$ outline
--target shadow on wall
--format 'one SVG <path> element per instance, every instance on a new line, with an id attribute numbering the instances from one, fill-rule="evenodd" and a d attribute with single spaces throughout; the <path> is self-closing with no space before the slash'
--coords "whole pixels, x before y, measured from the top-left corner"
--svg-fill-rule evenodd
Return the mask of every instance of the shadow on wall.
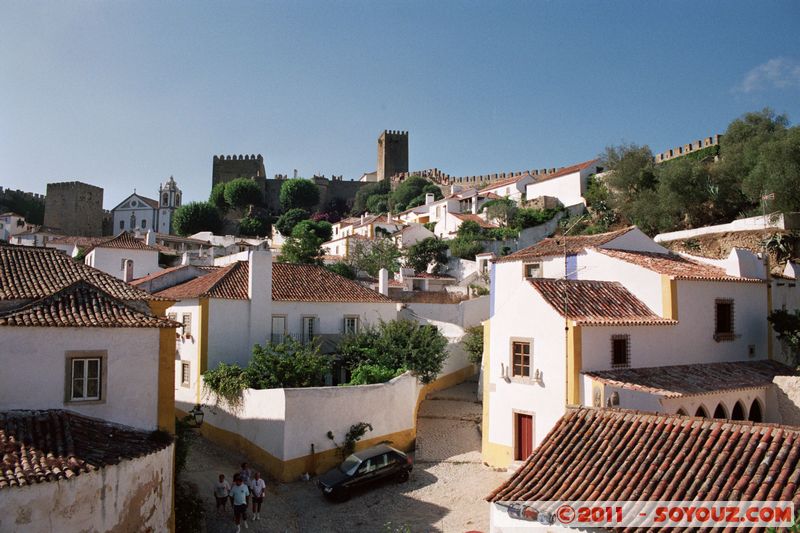
<path id="1" fill-rule="evenodd" d="M 774 390 L 774 407 L 769 414 L 769 421 L 787 425 L 800 426 L 800 376 L 776 376 L 773 381 L 775 386 L 771 388 Z"/>

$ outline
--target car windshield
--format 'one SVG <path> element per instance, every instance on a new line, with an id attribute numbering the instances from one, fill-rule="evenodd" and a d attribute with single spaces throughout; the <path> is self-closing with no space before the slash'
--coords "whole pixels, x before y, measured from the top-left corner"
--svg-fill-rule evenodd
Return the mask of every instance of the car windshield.
<path id="1" fill-rule="evenodd" d="M 357 456 L 353 454 L 346 458 L 344 462 L 338 468 L 344 473 L 348 475 L 353 475 L 362 461 Z"/>

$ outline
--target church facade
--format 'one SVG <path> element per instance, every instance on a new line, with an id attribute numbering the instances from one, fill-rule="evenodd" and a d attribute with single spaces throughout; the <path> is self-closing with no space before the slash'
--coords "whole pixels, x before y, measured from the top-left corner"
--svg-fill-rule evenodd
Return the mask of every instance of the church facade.
<path id="1" fill-rule="evenodd" d="M 112 209 L 113 229 L 114 234 L 118 234 L 123 231 L 129 231 L 138 230 L 143 231 L 152 230 L 159 233 L 172 234 L 172 220 L 175 210 L 180 207 L 182 193 L 171 175 L 159 188 L 158 200 L 149 198 L 135 192 Z"/>

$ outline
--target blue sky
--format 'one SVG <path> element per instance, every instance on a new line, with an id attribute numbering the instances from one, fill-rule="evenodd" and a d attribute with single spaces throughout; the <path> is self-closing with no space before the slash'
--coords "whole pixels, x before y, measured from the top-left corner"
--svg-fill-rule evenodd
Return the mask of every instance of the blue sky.
<path id="1" fill-rule="evenodd" d="M 767 105 L 800 122 L 800 2 L 540 2 L 402 1 L 264 2 L 0 1 L 0 185 L 43 193 L 47 182 L 79 179 L 105 188 L 105 207 L 111 208 L 136 188 L 141 193 L 155 197 L 159 182 L 173 174 L 189 200 L 208 197 L 213 154 L 263 153 L 268 173 L 341 174 L 351 179 L 376 166 L 376 138 L 383 129 L 409 130 L 411 169 L 438 167 L 456 176 L 566 165 L 593 157 L 607 145 L 633 141 L 658 151 L 724 130 L 732 118 Z"/>

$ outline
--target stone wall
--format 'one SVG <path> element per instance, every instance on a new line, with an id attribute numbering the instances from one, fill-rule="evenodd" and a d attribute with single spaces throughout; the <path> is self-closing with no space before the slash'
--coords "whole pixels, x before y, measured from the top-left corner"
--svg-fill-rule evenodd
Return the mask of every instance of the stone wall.
<path id="1" fill-rule="evenodd" d="M 773 402 L 768 402 L 767 411 L 767 421 L 780 423 L 785 425 L 800 426 L 800 377 L 794 376 L 776 376 L 773 381 L 774 385 L 771 391 L 774 392 Z"/>
<path id="2" fill-rule="evenodd" d="M 222 155 L 213 157 L 212 168 L 212 187 L 217 184 L 231 181 L 241 177 L 253 178 L 263 186 L 263 182 L 266 178 L 266 173 L 262 154 L 254 155 L 240 155 Z"/>
<path id="3" fill-rule="evenodd" d="M 74 182 L 48 183 L 45 202 L 44 225 L 51 228 L 56 228 L 65 235 L 89 236 L 102 236 L 104 215 L 103 206 L 103 188 L 76 181 Z"/>
<path id="4" fill-rule="evenodd" d="M 655 162 L 658 163 L 686 155 L 690 153 L 714 146 L 718 146 L 722 136 L 721 134 L 717 134 L 712 137 L 707 137 L 704 139 L 691 142 L 682 146 L 675 147 L 655 155 L 654 158 Z"/>
<path id="5" fill-rule="evenodd" d="M 378 139 L 377 177 L 379 181 L 399 173 L 408 172 L 409 166 L 408 132 L 404 131 L 385 130 L 381 134 Z"/>

